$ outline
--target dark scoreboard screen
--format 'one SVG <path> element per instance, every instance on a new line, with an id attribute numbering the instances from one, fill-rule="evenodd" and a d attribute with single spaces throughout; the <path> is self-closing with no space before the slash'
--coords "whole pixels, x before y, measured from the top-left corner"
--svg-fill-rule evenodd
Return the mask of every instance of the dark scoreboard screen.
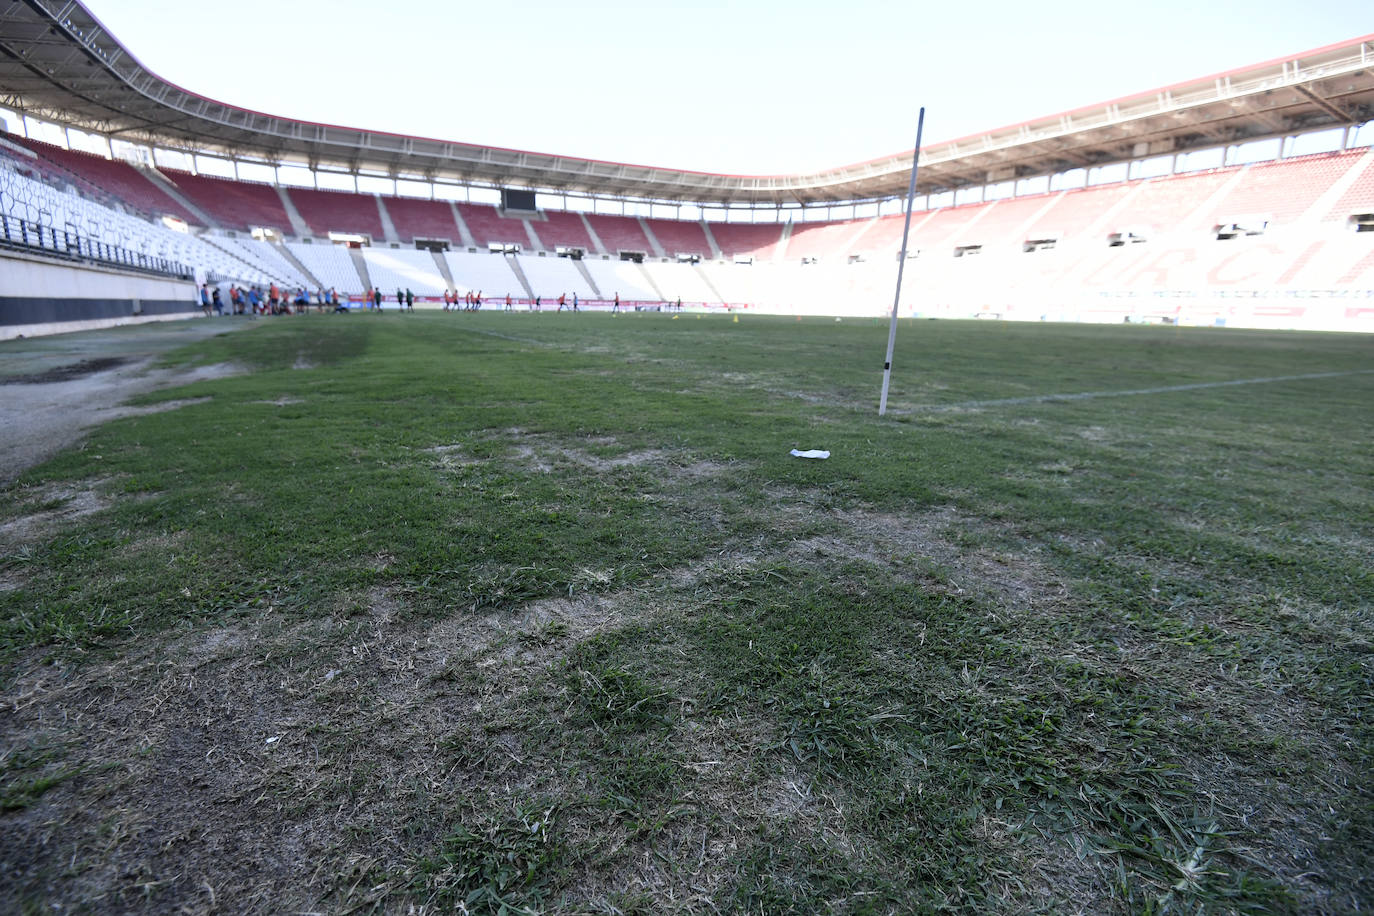
<path id="1" fill-rule="evenodd" d="M 503 210 L 537 211 L 535 191 L 508 189 L 503 188 L 501 192 Z"/>

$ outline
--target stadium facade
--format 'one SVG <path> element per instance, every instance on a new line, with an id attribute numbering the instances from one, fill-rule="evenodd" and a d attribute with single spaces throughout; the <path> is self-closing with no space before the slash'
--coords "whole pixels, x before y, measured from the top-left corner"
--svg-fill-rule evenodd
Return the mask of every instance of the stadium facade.
<path id="1" fill-rule="evenodd" d="M 0 281 L 0 326 L 13 330 L 33 320 L 109 320 L 129 311 L 172 311 L 194 282 L 330 288 L 356 297 L 369 287 L 409 286 L 424 298 L 471 291 L 517 302 L 575 294 L 594 305 L 610 300 L 817 314 L 878 314 L 891 305 L 911 153 L 804 174 L 761 176 L 709 174 L 490 147 L 285 119 L 200 97 L 149 72 L 81 3 L 32 0 L 0 10 L 0 210 L 7 261 L 26 264 Z M 1041 320 L 1141 321 L 1374 330 L 1374 115 L 1374 36 L 1367 37 L 924 148 L 904 298 L 908 314 Z M 92 272 L 173 286 L 92 304 L 79 279 Z"/>

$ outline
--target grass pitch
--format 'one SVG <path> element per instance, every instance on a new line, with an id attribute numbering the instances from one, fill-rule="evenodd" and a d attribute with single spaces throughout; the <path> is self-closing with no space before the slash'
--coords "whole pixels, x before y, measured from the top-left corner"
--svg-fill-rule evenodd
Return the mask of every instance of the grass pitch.
<path id="1" fill-rule="evenodd" d="M 33 912 L 590 912 L 1345 912 L 1374 906 L 1370 611 L 1374 590 L 1374 342 L 1365 337 L 1204 329 L 902 322 L 888 419 L 875 417 L 886 322 L 548 313 L 283 318 L 175 351 L 171 364 L 235 366 L 240 374 L 140 397 L 178 408 L 117 421 L 8 486 L 0 510 L 0 898 Z M 791 447 L 831 449 L 826 462 L 790 458 Z"/>

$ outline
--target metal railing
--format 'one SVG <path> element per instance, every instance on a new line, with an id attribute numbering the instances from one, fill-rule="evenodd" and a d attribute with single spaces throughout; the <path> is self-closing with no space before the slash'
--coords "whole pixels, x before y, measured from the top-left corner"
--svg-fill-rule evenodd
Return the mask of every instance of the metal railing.
<path id="1" fill-rule="evenodd" d="M 194 276 L 192 270 L 182 263 L 91 239 L 67 229 L 61 229 L 0 213 L 0 247 L 39 253 L 50 257 L 115 266 L 129 270 L 190 279 Z"/>

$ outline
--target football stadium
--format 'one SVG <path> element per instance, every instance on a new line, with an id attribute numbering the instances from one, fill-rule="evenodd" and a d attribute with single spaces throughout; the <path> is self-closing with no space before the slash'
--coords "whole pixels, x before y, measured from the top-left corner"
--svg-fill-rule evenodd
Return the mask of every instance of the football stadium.
<path id="1" fill-rule="evenodd" d="M 1374 34 L 848 165 L 788 174 L 741 175 L 641 165 L 293 119 L 214 100 L 163 79 L 80 1 L 16 0 L 0 9 L 0 911 L 20 913 L 1348 913 L 1374 905 Z"/>

